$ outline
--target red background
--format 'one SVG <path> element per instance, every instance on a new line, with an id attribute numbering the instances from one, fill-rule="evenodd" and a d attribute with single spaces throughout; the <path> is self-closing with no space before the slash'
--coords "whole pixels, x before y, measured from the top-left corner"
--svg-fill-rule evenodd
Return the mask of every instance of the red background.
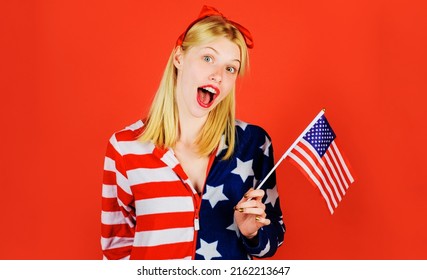
<path id="1" fill-rule="evenodd" d="M 177 37 L 196 16 L 203 4 L 211 4 L 252 31 L 256 46 L 251 52 L 251 72 L 238 84 L 238 118 L 263 126 L 272 136 L 277 160 L 323 106 L 357 178 L 334 214 L 330 215 L 325 203 L 319 193 L 294 166 L 286 162 L 278 168 L 278 183 L 287 231 L 284 244 L 275 255 L 276 259 L 427 259 L 425 141 L 427 52 L 426 1 L 382 0 L 342 1 L 337 0 L 237 1 L 103 1 L 3 1 L 0 5 L 1 178 L 0 259 L 100 259 L 100 202 L 104 153 L 109 136 L 145 115 L 158 84 L 168 56 Z"/>

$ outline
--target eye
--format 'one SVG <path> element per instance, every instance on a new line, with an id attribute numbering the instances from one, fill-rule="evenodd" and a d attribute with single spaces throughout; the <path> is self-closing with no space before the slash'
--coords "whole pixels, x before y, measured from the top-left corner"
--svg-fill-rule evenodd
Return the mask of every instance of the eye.
<path id="1" fill-rule="evenodd" d="M 210 56 L 203 56 L 203 60 L 206 62 L 212 62 L 213 60 L 214 59 Z"/>
<path id="2" fill-rule="evenodd" d="M 235 67 L 227 67 L 226 70 L 232 74 L 235 74 L 237 71 Z"/>

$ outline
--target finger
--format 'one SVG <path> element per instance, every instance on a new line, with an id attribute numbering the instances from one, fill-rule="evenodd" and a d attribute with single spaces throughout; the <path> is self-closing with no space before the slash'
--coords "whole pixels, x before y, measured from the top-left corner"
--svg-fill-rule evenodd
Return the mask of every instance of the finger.
<path id="1" fill-rule="evenodd" d="M 236 208 L 237 211 L 246 214 L 251 214 L 260 216 L 264 216 L 265 213 L 263 209 L 259 208 Z"/>
<path id="2" fill-rule="evenodd" d="M 263 225 L 263 226 L 267 226 L 267 225 L 271 224 L 271 220 L 260 216 L 256 216 L 255 218 L 256 222 L 257 222 Z"/>
<path id="3" fill-rule="evenodd" d="M 238 209 L 239 208 L 253 208 L 258 206 L 258 205 L 257 201 L 253 200 L 249 200 L 251 201 L 247 201 L 241 202 L 236 205 Z"/>
<path id="4" fill-rule="evenodd" d="M 261 198 L 265 195 L 265 191 L 261 189 L 255 190 L 251 189 L 243 196 L 248 199 Z"/>
<path id="5" fill-rule="evenodd" d="M 243 202 L 251 200 L 250 196 L 249 198 L 249 194 L 252 190 L 253 192 L 253 188 L 250 189 L 246 192 L 238 203 L 238 204 Z"/>
<path id="6" fill-rule="evenodd" d="M 249 197 L 248 194 L 252 192 L 253 190 L 254 192 L 254 188 L 250 188 L 244 195 L 244 198 L 248 198 Z"/>
<path id="7" fill-rule="evenodd" d="M 242 205 L 236 205 L 233 209 L 238 212 L 248 214 L 252 214 L 266 216 L 264 209 L 256 207 L 242 207 Z"/>
<path id="8" fill-rule="evenodd" d="M 259 208 L 265 210 L 266 207 L 261 201 L 257 200 L 249 200 L 249 201 L 238 203 L 236 206 L 236 208 Z"/>

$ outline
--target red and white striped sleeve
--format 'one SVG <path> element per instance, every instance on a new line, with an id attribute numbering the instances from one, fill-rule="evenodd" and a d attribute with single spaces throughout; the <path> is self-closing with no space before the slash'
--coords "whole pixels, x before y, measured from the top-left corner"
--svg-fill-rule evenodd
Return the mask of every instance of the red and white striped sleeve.
<path id="1" fill-rule="evenodd" d="M 129 185 L 125 166 L 122 155 L 119 149 L 119 144 L 114 134 L 110 139 L 107 148 L 104 165 L 104 170 L 102 192 L 101 236 L 101 243 L 104 259 L 129 259 L 132 249 L 135 231 L 135 205 L 133 196 Z"/>

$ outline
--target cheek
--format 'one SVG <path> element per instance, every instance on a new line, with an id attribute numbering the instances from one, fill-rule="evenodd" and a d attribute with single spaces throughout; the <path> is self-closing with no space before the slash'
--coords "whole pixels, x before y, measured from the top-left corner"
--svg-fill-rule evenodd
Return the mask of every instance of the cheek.
<path id="1" fill-rule="evenodd" d="M 193 79 L 194 80 L 190 72 L 188 71 L 184 71 L 180 74 L 182 74 L 180 77 L 180 83 L 181 87 L 184 92 L 188 92 L 191 87 L 192 83 Z"/>
<path id="2" fill-rule="evenodd" d="M 229 79 L 224 81 L 223 85 L 224 97 L 225 97 L 230 94 L 231 90 L 235 87 L 236 80 L 235 78 L 231 78 Z"/>
<path id="3" fill-rule="evenodd" d="M 219 103 L 223 101 L 225 99 L 230 95 L 233 88 L 231 87 L 229 87 L 226 92 L 225 89 L 223 89 L 223 93 L 217 98 L 217 103 Z"/>

